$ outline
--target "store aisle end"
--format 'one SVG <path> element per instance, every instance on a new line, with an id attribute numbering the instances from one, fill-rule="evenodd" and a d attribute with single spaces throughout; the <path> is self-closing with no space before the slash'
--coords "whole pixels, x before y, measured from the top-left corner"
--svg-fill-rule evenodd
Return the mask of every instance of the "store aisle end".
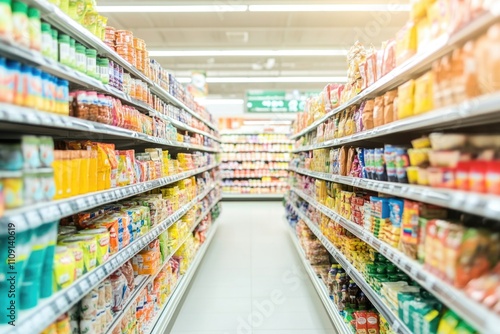
<path id="1" fill-rule="evenodd" d="M 281 202 L 225 202 L 223 206 L 217 233 L 198 271 L 177 317 L 173 322 L 173 327 L 169 333 L 177 334 L 331 334 L 336 332 L 312 284 L 290 239 L 284 219 L 284 210 Z"/>

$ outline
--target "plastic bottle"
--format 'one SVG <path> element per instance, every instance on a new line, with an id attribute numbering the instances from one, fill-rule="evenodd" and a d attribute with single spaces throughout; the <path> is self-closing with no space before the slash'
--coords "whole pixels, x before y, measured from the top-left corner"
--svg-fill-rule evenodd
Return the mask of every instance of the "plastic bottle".
<path id="1" fill-rule="evenodd" d="M 42 272 L 40 280 L 40 287 L 39 298 L 45 298 L 51 296 L 53 292 L 53 274 L 52 270 L 54 261 L 55 248 L 57 237 L 58 221 L 54 221 L 56 222 L 47 223 L 49 226 L 45 235 L 46 240 L 47 244 L 46 244 L 42 267 Z"/>
<path id="2" fill-rule="evenodd" d="M 69 59 L 69 66 L 72 68 L 76 68 L 76 43 L 75 39 L 71 38 L 70 39 Z"/>
<path id="3" fill-rule="evenodd" d="M 56 61 L 58 61 L 59 57 L 58 37 L 58 31 L 54 29 L 51 29 L 52 39 L 52 54 L 51 58 Z"/>
<path id="4" fill-rule="evenodd" d="M 36 8 L 30 7 L 28 10 L 29 30 L 30 44 L 30 48 L 37 51 L 41 51 L 42 40 L 41 33 L 41 28 L 40 11 Z"/>
<path id="5" fill-rule="evenodd" d="M 12 5 L 12 9 L 13 31 L 14 41 L 24 47 L 29 48 L 30 46 L 29 25 L 28 22 L 28 7 L 26 3 L 18 1 L 13 1 Z"/>
<path id="6" fill-rule="evenodd" d="M 100 79 L 103 84 L 109 84 L 110 77 L 109 72 L 109 60 L 106 58 L 100 58 L 99 61 L 99 73 Z"/>
<path id="7" fill-rule="evenodd" d="M 64 65 L 69 65 L 70 47 L 70 38 L 68 35 L 64 34 L 60 34 L 58 39 L 59 51 L 59 62 Z"/>
<path id="8" fill-rule="evenodd" d="M 53 47 L 52 35 L 51 28 L 50 24 L 44 22 L 42 23 L 41 24 L 41 38 L 42 42 L 41 49 L 42 55 L 48 58 L 51 58 L 53 53 L 52 49 Z"/>
<path id="9" fill-rule="evenodd" d="M 76 69 L 82 73 L 86 73 L 87 68 L 86 49 L 82 44 L 78 43 L 76 43 L 75 49 L 76 55 L 75 53 L 76 63 Z"/>
<path id="10" fill-rule="evenodd" d="M 90 76 L 91 77 L 96 78 L 97 76 L 96 70 L 97 64 L 96 65 L 97 55 L 97 51 L 93 49 L 87 49 L 86 51 L 86 55 L 87 65 L 86 74 Z"/>
<path id="11" fill-rule="evenodd" d="M 12 11 L 11 4 L 11 0 L 0 0 L 0 37 L 1 37 L 7 40 L 11 40 L 12 38 L 13 30 Z"/>

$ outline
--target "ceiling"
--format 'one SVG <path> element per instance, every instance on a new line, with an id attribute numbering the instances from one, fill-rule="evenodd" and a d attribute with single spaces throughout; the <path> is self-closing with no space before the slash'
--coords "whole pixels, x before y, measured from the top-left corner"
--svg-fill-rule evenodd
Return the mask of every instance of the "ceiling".
<path id="1" fill-rule="evenodd" d="M 359 6 L 378 4 L 385 4 L 382 11 L 332 12 L 319 11 L 313 12 L 251 12 L 167 13 L 102 13 L 109 17 L 108 25 L 133 31 L 135 36 L 144 39 L 149 50 L 175 51 L 198 50 L 338 50 L 346 52 L 357 38 L 365 44 L 371 43 L 378 48 L 383 41 L 394 37 L 399 28 L 403 26 L 408 17 L 408 11 L 391 11 L 396 8 L 393 4 L 408 4 L 408 0 L 381 0 L 363 1 L 355 1 Z M 186 78 L 190 76 L 192 70 L 206 70 L 208 78 L 225 77 L 345 77 L 347 65 L 345 55 L 332 56 L 245 56 L 195 56 L 155 57 L 164 67 L 172 71 L 177 77 Z M 294 83 L 209 83 L 210 95 L 227 98 L 242 98 L 247 89 L 321 90 L 327 82 L 311 83 L 292 82 Z M 283 4 L 310 4 L 309 0 L 291 1 L 258 0 L 253 1 L 235 0 L 186 1 L 141 1 L 141 6 L 151 5 L 162 6 L 183 5 L 220 5 L 227 6 Z M 98 0 L 99 6 L 138 5 L 136 0 Z M 315 1 L 314 4 L 352 4 L 349 0 L 337 1 Z"/>

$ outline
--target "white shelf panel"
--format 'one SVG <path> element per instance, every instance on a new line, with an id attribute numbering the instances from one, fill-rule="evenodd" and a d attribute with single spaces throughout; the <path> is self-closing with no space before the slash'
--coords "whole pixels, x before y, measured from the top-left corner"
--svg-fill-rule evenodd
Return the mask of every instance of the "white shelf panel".
<path id="1" fill-rule="evenodd" d="M 32 309 L 21 312 L 16 322 L 16 327 L 9 330 L 9 334 L 39 333 L 56 320 L 58 317 L 66 312 L 108 276 L 118 269 L 127 261 L 139 252 L 184 215 L 194 206 L 214 189 L 216 185 L 214 184 L 206 189 L 194 199 L 154 228 L 145 235 L 134 241 L 129 245 L 117 253 L 112 255 L 107 262 L 81 277 L 69 287 L 57 292 L 50 297 L 40 301 L 37 306 Z M 5 329 L 5 325 L 0 327 L 0 332 L 3 333 Z"/>
<path id="2" fill-rule="evenodd" d="M 376 128 L 340 138 L 329 140 L 321 143 L 299 147 L 293 151 L 294 153 L 318 149 L 346 145 L 356 142 L 414 130 L 423 130 L 442 129 L 453 125 L 468 126 L 482 124 L 488 124 L 492 122 L 492 118 L 497 118 L 500 113 L 500 93 L 495 93 L 487 95 L 452 106 L 442 108 L 428 113 L 396 121 Z"/>
<path id="3" fill-rule="evenodd" d="M 0 103 L 0 122 L 9 123 L 14 123 L 35 128 L 37 132 L 44 132 L 50 135 L 54 129 L 84 132 L 88 135 L 90 133 L 101 134 L 124 139 L 134 140 L 146 143 L 152 143 L 169 147 L 212 152 L 219 152 L 217 148 L 208 147 L 173 141 L 151 136 L 141 133 L 117 127 L 96 122 L 88 121 L 73 117 L 60 115 L 44 112 L 29 108 L 22 107 L 4 103 Z M 67 134 L 67 137 L 73 137 L 74 135 Z M 61 135 L 60 131 L 55 133 Z"/>
<path id="4" fill-rule="evenodd" d="M 411 334 L 411 331 L 406 326 L 390 309 L 382 300 L 380 296 L 376 292 L 366 281 L 363 276 L 348 260 L 321 232 L 317 226 L 301 211 L 296 207 L 293 203 L 289 202 L 299 216 L 308 226 L 325 247 L 328 251 L 345 270 L 348 276 L 349 276 L 355 281 L 358 286 L 365 294 L 376 308 L 387 320 L 394 332 L 402 334 Z"/>
<path id="5" fill-rule="evenodd" d="M 475 193 L 452 189 L 434 188 L 424 186 L 378 181 L 374 180 L 350 177 L 334 175 L 326 173 L 315 172 L 301 168 L 290 167 L 289 170 L 305 175 L 329 181 L 340 183 L 354 187 L 366 189 L 391 195 L 428 203 L 443 207 L 452 209 L 494 219 L 500 218 L 500 196 Z"/>
<path id="6" fill-rule="evenodd" d="M 326 310 L 329 315 L 332 322 L 338 334 L 352 334 L 352 332 L 349 328 L 340 314 L 336 306 L 330 298 L 329 294 L 324 283 L 315 273 L 307 259 L 306 259 L 304 251 L 300 245 L 297 237 L 294 230 L 287 226 L 290 234 L 291 239 L 298 252 L 305 269 L 312 283 Z"/>
<path id="7" fill-rule="evenodd" d="M 363 99 L 375 97 L 389 90 L 394 88 L 411 79 L 431 68 L 433 62 L 450 53 L 460 45 L 466 41 L 475 37 L 500 19 L 500 3 L 496 3 L 492 5 L 491 11 L 482 15 L 478 18 L 468 24 L 459 31 L 450 37 L 443 36 L 430 45 L 424 50 L 402 64 L 386 75 L 352 99 L 330 112 L 298 133 L 291 136 L 292 139 L 296 139 L 313 130 L 320 124 L 326 121 L 327 119 L 353 105 L 359 104 Z"/>
<path id="8" fill-rule="evenodd" d="M 343 217 L 306 194 L 299 189 L 293 188 L 292 191 L 304 199 L 311 205 L 336 222 L 351 232 L 351 233 L 371 246 L 388 259 L 423 287 L 430 292 L 446 305 L 455 311 L 464 319 L 482 333 L 494 333 L 496 328 L 500 328 L 500 317 L 480 303 L 478 303 L 453 286 L 443 281 L 431 273 L 425 270 L 423 266 L 415 260 L 411 259 L 401 252 L 378 239 L 371 233 L 353 222 Z M 483 319 L 488 319 L 487 323 Z"/>
<path id="9" fill-rule="evenodd" d="M 24 230 L 27 228 L 35 228 L 44 223 L 58 220 L 76 213 L 80 212 L 102 205 L 137 195 L 153 189 L 165 186 L 195 175 L 199 174 L 217 167 L 216 165 L 209 166 L 155 180 L 145 182 L 132 185 L 78 196 L 65 199 L 26 206 L 17 209 L 7 210 L 2 218 L 0 218 L 0 227 L 6 230 L 9 223 L 15 223 L 18 230 Z"/>

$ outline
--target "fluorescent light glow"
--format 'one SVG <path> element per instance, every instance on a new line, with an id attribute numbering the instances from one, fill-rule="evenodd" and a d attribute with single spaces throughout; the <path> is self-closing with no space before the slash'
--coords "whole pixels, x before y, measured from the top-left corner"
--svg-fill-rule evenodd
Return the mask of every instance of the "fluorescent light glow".
<path id="1" fill-rule="evenodd" d="M 211 57 L 222 56 L 230 57 L 234 56 L 237 57 L 241 56 L 245 57 L 252 56 L 278 57 L 287 56 L 343 56 L 347 55 L 347 50 L 339 49 L 332 49 L 328 50 L 324 49 L 315 50 L 307 49 L 302 50 L 206 50 L 186 51 L 164 50 L 150 51 L 149 54 L 152 57 Z"/>
<path id="2" fill-rule="evenodd" d="M 258 12 L 370 12 L 375 11 L 380 12 L 384 11 L 391 12 L 404 12 L 410 10 L 410 5 L 399 5 L 377 4 L 327 4 L 323 5 L 319 4 L 306 4 L 302 5 L 252 5 L 248 6 L 249 11 Z"/>
<path id="3" fill-rule="evenodd" d="M 196 103 L 197 102 L 201 105 L 207 106 L 208 105 L 240 105 L 244 104 L 244 100 L 242 99 L 211 99 L 208 98 L 204 99 L 196 99 Z"/>
<path id="4" fill-rule="evenodd" d="M 147 6 L 141 5 L 139 6 L 97 6 L 97 11 L 103 13 L 189 13 L 226 12 L 244 12 L 248 10 L 248 5 L 194 5 L 174 6 L 176 5 L 168 6 Z"/>

